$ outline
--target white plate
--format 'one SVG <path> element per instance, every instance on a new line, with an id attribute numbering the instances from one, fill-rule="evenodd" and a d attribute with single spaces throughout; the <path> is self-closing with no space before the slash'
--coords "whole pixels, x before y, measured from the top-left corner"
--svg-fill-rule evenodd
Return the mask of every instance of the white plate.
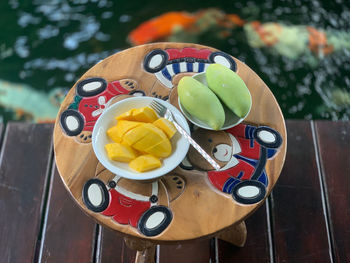
<path id="1" fill-rule="evenodd" d="M 103 166 L 115 174 L 128 179 L 141 180 L 148 180 L 157 178 L 169 172 L 178 166 L 186 156 L 189 148 L 189 143 L 178 131 L 171 140 L 172 148 L 172 153 L 168 158 L 163 158 L 161 167 L 147 172 L 139 173 L 131 169 L 127 163 L 113 161 L 109 159 L 105 150 L 104 146 L 109 143 L 114 142 L 107 136 L 106 132 L 109 128 L 117 124 L 115 117 L 133 108 L 139 108 L 147 106 L 154 100 L 156 100 L 168 108 L 172 113 L 177 122 L 190 134 L 189 126 L 185 118 L 178 109 L 169 103 L 162 100 L 150 97 L 132 97 L 120 101 L 112 105 L 103 112 L 95 124 L 92 134 L 92 145 L 96 156 Z"/>
<path id="2" fill-rule="evenodd" d="M 220 130 L 225 130 L 235 126 L 242 122 L 248 115 L 250 111 L 251 107 L 250 105 L 250 108 L 247 114 L 242 118 L 239 117 L 235 114 L 228 108 L 222 103 L 224 109 L 225 115 L 225 120 L 224 124 Z M 179 98 L 178 99 L 178 103 L 180 108 L 182 112 L 188 120 L 198 127 L 210 130 L 213 130 L 210 126 L 189 113 L 182 105 Z M 193 78 L 205 85 L 208 86 L 206 79 L 205 71 L 204 73 L 200 73 L 193 75 Z"/>

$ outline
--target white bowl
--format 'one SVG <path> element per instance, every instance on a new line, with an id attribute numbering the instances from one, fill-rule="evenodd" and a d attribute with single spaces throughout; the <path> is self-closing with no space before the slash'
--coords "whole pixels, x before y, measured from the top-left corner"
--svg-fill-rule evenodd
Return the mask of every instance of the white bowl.
<path id="1" fill-rule="evenodd" d="M 178 166 L 184 160 L 189 148 L 189 142 L 178 132 L 171 138 L 172 150 L 172 154 L 168 157 L 162 159 L 162 167 L 149 171 L 140 173 L 133 170 L 129 167 L 128 163 L 113 161 L 109 159 L 104 148 L 106 144 L 113 142 L 107 135 L 106 132 L 109 128 L 117 124 L 115 117 L 133 108 L 140 108 L 149 105 L 154 100 L 155 100 L 167 107 L 172 113 L 177 122 L 190 134 L 190 130 L 187 121 L 178 109 L 169 103 L 162 100 L 150 97 L 134 97 L 130 98 L 124 99 L 116 103 L 105 109 L 95 124 L 92 134 L 92 147 L 97 158 L 103 166 L 113 173 L 128 179 L 139 180 L 149 180 L 157 178 L 166 174 Z"/>
<path id="2" fill-rule="evenodd" d="M 249 110 L 246 115 L 242 118 L 239 117 L 235 114 L 227 107 L 222 103 L 224 109 L 225 115 L 225 120 L 224 124 L 221 128 L 220 130 L 225 130 L 235 126 L 242 122 L 248 115 L 251 109 L 251 104 Z M 179 98 L 178 99 L 178 103 L 180 108 L 182 112 L 189 121 L 198 127 L 210 130 L 213 130 L 210 126 L 189 113 L 182 105 Z M 205 85 L 208 86 L 206 79 L 206 76 L 204 71 L 203 73 L 199 73 L 192 76 L 192 77 L 200 82 Z"/>

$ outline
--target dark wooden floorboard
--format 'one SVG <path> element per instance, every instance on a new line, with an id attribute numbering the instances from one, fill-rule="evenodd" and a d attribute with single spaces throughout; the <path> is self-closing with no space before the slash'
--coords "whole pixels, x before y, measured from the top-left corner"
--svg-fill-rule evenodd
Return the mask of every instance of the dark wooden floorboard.
<path id="1" fill-rule="evenodd" d="M 115 262 L 124 263 L 134 263 L 135 261 L 136 252 L 128 248 L 125 244 L 124 239 L 120 235 L 116 234 L 116 232 L 106 228 L 102 228 L 101 245 L 101 256 L 100 254 L 101 263 L 117 263 Z"/>
<path id="2" fill-rule="evenodd" d="M 159 245 L 159 263 L 177 263 L 179 262 L 184 263 L 208 263 L 212 256 L 215 260 L 215 255 L 211 255 L 211 243 L 215 242 L 214 239 L 208 240 L 199 241 L 179 244 L 169 245 Z"/>
<path id="3" fill-rule="evenodd" d="M 335 262 L 350 262 L 350 122 L 341 122 L 319 121 L 315 123 L 315 127 L 320 151 L 321 165 L 327 191 L 329 208 L 330 208 L 330 228 L 332 232 Z"/>
<path id="4" fill-rule="evenodd" d="M 350 261 L 350 194 L 350 122 L 315 121 L 313 126 L 307 121 L 287 121 L 288 139 L 288 147 L 285 165 L 281 175 L 271 195 L 272 242 L 274 259 L 270 259 L 268 224 L 265 204 L 246 220 L 248 235 L 245 247 L 238 248 L 218 239 L 215 256 L 215 242 L 209 240 L 178 245 L 160 245 L 159 254 L 159 263 L 184 262 L 261 262 L 331 262 L 331 252 L 333 248 L 334 262 L 346 262 Z M 64 187 L 57 170 L 53 169 L 49 199 L 45 200 L 52 156 L 52 125 L 44 124 L 8 123 L 6 130 L 0 123 L 0 262 L 35 262 L 39 258 L 44 262 L 94 262 L 96 251 L 98 263 L 120 262 L 125 263 L 134 262 L 136 252 L 126 247 L 122 238 L 110 230 L 101 227 L 100 242 L 96 243 L 96 224 L 78 208 Z M 319 178 L 325 189 L 323 198 Z M 314 149 L 314 138 L 318 147 Z M 38 245 L 41 237 L 43 246 Z M 328 209 L 324 214 L 323 206 Z M 325 213 L 328 217 L 328 229 Z"/>
<path id="5" fill-rule="evenodd" d="M 2 147 L 0 162 L 0 250 L 0 262 L 9 262 L 13 263 L 32 262 L 35 254 L 37 241 L 41 224 L 41 211 L 43 203 L 44 188 L 49 169 L 49 164 L 52 156 L 51 152 L 52 148 L 51 137 L 52 139 L 52 125 L 43 124 L 38 125 L 23 123 L 8 123 Z"/>
<path id="6" fill-rule="evenodd" d="M 235 246 L 231 244 L 224 241 L 218 240 L 218 258 L 220 263 L 241 262 L 259 263 L 266 262 L 270 262 L 269 247 L 268 234 L 267 219 L 266 208 L 266 204 L 264 204 L 252 215 L 245 221 L 247 229 L 247 240 L 245 246 L 241 248 Z"/>
<path id="7" fill-rule="evenodd" d="M 313 137 L 310 122 L 302 121 L 287 121 L 288 141 L 288 149 L 285 164 L 280 177 L 272 192 L 273 208 L 272 212 L 274 229 L 273 227 L 275 250 L 275 262 L 331 262 L 329 242 L 327 236 L 327 230 L 322 203 L 318 170 L 313 143 Z"/>
<path id="8" fill-rule="evenodd" d="M 65 188 L 56 168 L 54 171 L 51 190 L 51 195 L 48 201 L 48 214 L 46 220 L 43 237 L 44 243 L 42 250 L 42 262 L 59 263 L 66 262 L 64 263 L 89 262 L 93 262 L 93 257 L 95 241 L 95 229 L 96 225 L 93 220 L 83 213 Z"/>

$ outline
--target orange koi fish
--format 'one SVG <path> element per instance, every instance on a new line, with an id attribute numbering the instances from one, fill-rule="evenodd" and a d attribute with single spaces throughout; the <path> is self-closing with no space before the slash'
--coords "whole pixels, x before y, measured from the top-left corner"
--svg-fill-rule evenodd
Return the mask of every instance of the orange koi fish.
<path id="1" fill-rule="evenodd" d="M 331 30 L 326 31 L 309 26 L 303 25 L 289 25 L 281 23 L 272 22 L 262 23 L 258 21 L 246 21 L 235 14 L 227 14 L 220 9 L 210 8 L 193 13 L 183 12 L 168 12 L 143 23 L 131 32 L 128 37 L 129 42 L 133 45 L 138 45 L 162 40 L 183 42 L 188 40 L 192 42 L 196 42 L 196 37 L 207 32 L 215 32 L 219 38 L 224 38 L 228 37 L 232 34 L 232 30 L 238 27 L 243 29 L 247 37 L 248 43 L 252 48 L 260 48 L 265 47 L 270 49 L 281 55 L 294 59 L 306 54 L 311 54 L 317 57 L 322 57 L 342 49 L 350 49 L 350 33 Z"/>
<path id="2" fill-rule="evenodd" d="M 128 36 L 128 41 L 133 45 L 139 45 L 152 42 L 169 37 L 178 29 L 195 33 L 194 32 L 206 30 L 210 25 L 214 24 L 224 28 L 232 28 L 235 26 L 243 26 L 245 22 L 238 15 L 232 14 L 227 15 L 220 10 L 212 8 L 210 9 L 204 9 L 192 14 L 187 12 L 168 12 L 143 23 L 131 32 Z"/>
<path id="3" fill-rule="evenodd" d="M 169 36 L 173 31 L 175 27 L 180 27 L 185 29 L 192 25 L 196 20 L 196 16 L 186 12 L 169 12 L 157 17 L 143 23 L 130 33 L 128 37 L 129 42 L 133 45 L 138 45 L 148 43 Z"/>

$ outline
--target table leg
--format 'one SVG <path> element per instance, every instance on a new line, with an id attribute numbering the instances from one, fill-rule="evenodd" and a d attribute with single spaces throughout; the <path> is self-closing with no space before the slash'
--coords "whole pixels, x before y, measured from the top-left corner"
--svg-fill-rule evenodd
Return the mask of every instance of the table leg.
<path id="1" fill-rule="evenodd" d="M 137 251 L 136 256 L 135 263 L 154 263 L 155 261 L 155 254 L 156 246 L 153 242 L 145 241 L 140 239 L 125 237 L 124 240 L 126 245 L 130 248 Z"/>
<path id="2" fill-rule="evenodd" d="M 247 231 L 246 226 L 244 221 L 241 222 L 230 227 L 224 230 L 217 235 L 217 238 L 223 240 L 232 244 L 239 247 L 243 247 L 246 241 L 247 233 Z"/>

